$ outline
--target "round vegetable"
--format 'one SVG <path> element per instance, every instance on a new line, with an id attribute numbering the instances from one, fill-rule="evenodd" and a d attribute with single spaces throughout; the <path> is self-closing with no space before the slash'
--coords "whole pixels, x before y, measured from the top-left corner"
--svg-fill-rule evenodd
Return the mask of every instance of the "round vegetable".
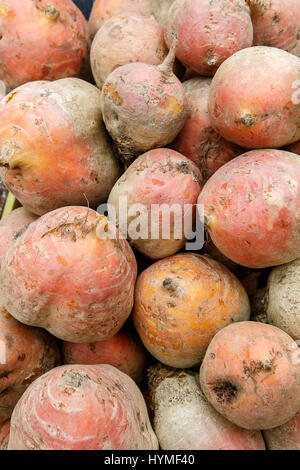
<path id="1" fill-rule="evenodd" d="M 285 423 L 295 415 L 300 408 L 300 362 L 295 360 L 294 356 L 297 351 L 297 346 L 291 337 L 281 330 L 273 326 L 256 322 L 240 322 L 228 326 L 216 334 L 208 348 L 200 370 L 200 377 L 201 387 L 207 398 L 219 413 L 237 425 L 246 429 L 270 429 Z"/>
<path id="2" fill-rule="evenodd" d="M 261 46 L 257 46 L 239 51 L 222 64 L 212 81 L 209 102 L 209 112 L 212 125 L 216 132 L 220 133 L 225 139 L 247 148 L 277 148 L 297 141 L 300 137 L 300 104 L 295 87 L 300 79 L 300 59 L 293 55 L 279 49 Z"/>
<path id="3" fill-rule="evenodd" d="M 127 241 L 120 238 L 117 232 L 104 216 L 100 216 L 93 210 L 82 207 L 66 207 L 46 214 L 30 225 L 24 234 L 20 236 L 7 252 L 2 264 L 0 276 L 0 296 L 8 311 L 17 319 L 26 324 L 45 328 L 60 339 L 73 342 L 90 342 L 108 339 L 118 332 L 130 314 L 133 304 L 133 294 L 137 268 L 135 258 Z"/>
<path id="4" fill-rule="evenodd" d="M 131 14 L 116 16 L 107 21 L 97 33 L 93 41 L 91 51 L 91 64 L 93 75 L 98 87 L 101 89 L 106 79 L 110 73 L 118 67 L 130 63 L 140 62 L 149 64 L 158 65 L 162 62 L 167 55 L 168 50 L 164 40 L 163 28 L 156 21 L 142 16 Z"/>
<path id="5" fill-rule="evenodd" d="M 61 78 L 82 76 L 87 71 L 88 56 L 90 43 L 88 35 L 87 23 L 81 12 L 71 0 L 0 0 L 0 55 L 1 59 L 0 68 L 0 80 L 4 81 L 8 92 L 24 83 L 39 80 L 56 80 Z"/>
<path id="6" fill-rule="evenodd" d="M 153 356 L 166 365 L 183 368 L 191 367 L 200 363 L 211 340 L 216 333 L 225 326 L 234 321 L 241 321 L 250 319 L 250 309 L 249 302 L 246 292 L 239 282 L 224 266 L 210 258 L 190 253 L 182 253 L 157 262 L 144 271 L 139 277 L 136 285 L 133 318 L 135 326 L 145 346 Z"/>
<path id="7" fill-rule="evenodd" d="M 201 75 L 213 76 L 216 71 L 223 61 L 239 50 L 250 47 L 253 41 L 253 28 L 250 16 L 250 11 L 244 0 L 176 0 L 173 4 L 168 12 L 168 18 L 165 33 L 167 45 L 170 47 L 175 36 L 178 40 L 176 51 L 176 57 L 186 66 L 197 72 Z"/>
<path id="8" fill-rule="evenodd" d="M 163 63 L 158 66 L 140 63 L 127 64 L 114 70 L 107 78 L 102 90 L 102 109 L 104 121 L 109 132 L 116 143 L 120 154 L 124 160 L 130 161 L 140 154 L 157 147 L 163 147 L 172 142 L 183 126 L 187 116 L 187 102 L 182 84 L 172 72 L 175 56 L 173 47 Z"/>
<path id="9" fill-rule="evenodd" d="M 88 200 L 90 207 L 96 207 L 101 203 L 106 201 L 111 188 L 120 175 L 119 167 L 105 133 L 100 106 L 100 91 L 91 84 L 75 78 L 68 78 L 52 82 L 34 82 L 21 86 L 1 101 L 0 125 L 0 174 L 5 184 L 27 210 L 39 215 L 67 205 L 86 205 Z"/>
<path id="10" fill-rule="evenodd" d="M 14 450 L 154 450 L 158 449 L 157 439 L 151 427 L 145 402 L 140 391 L 131 378 L 109 365 L 67 365 L 54 369 L 34 382 L 24 394 L 18 403 L 14 411 L 11 422 L 11 430 L 8 450 Z"/>
<path id="11" fill-rule="evenodd" d="M 214 243 L 223 254 L 235 262 L 241 265 L 254 268 L 260 268 L 283 264 L 293 260 L 300 256 L 300 195 L 297 188 L 300 184 L 300 160 L 298 156 L 288 152 L 277 150 L 256 150 L 244 154 L 231 161 L 219 169 L 209 180 L 204 187 L 198 199 L 198 204 L 203 205 L 206 224 L 207 229 Z"/>
<path id="12" fill-rule="evenodd" d="M 189 224 L 192 232 L 196 217 L 196 203 L 202 184 L 202 176 L 197 167 L 189 160 L 182 155 L 172 150 L 166 149 L 155 149 L 144 154 L 131 164 L 112 189 L 107 203 L 115 210 L 117 224 L 121 230 L 125 219 L 128 235 L 134 247 L 142 253 L 153 259 L 159 259 L 174 254 L 182 248 L 185 243 Z M 126 208 L 122 207 L 126 201 Z M 141 210 L 145 211 L 143 216 Z"/>

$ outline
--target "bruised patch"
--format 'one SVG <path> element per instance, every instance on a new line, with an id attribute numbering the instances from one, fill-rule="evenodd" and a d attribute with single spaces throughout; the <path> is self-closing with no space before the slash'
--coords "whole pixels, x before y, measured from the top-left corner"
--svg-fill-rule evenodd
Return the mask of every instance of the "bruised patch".
<path id="1" fill-rule="evenodd" d="M 213 392 L 216 394 L 218 403 L 223 404 L 227 403 L 228 404 L 232 403 L 233 400 L 237 398 L 238 391 L 236 386 L 229 381 L 225 381 L 214 385 L 212 387 Z"/>
<path id="2" fill-rule="evenodd" d="M 179 104 L 175 97 L 171 96 L 172 95 L 165 94 L 159 103 L 159 107 L 172 112 L 172 115 L 174 115 L 182 111 L 183 107 Z"/>

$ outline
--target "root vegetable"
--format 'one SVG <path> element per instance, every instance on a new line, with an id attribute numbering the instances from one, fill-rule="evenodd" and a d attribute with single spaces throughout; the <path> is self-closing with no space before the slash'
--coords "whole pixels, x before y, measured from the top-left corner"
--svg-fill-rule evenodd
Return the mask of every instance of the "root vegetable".
<path id="1" fill-rule="evenodd" d="M 285 424 L 270 430 L 265 430 L 263 434 L 268 448 L 270 450 L 300 450 L 300 412 L 298 412 L 297 415 Z"/>
<path id="2" fill-rule="evenodd" d="M 300 284 L 299 280 L 300 274 L 300 259 L 298 258 L 290 263 L 274 268 L 270 274 L 266 291 L 265 310 L 267 314 L 268 322 L 281 329 L 287 333 L 296 340 L 300 340 L 300 311 L 299 304 Z"/>
<path id="3" fill-rule="evenodd" d="M 102 105 L 103 119 L 110 134 L 116 143 L 119 153 L 124 160 L 130 161 L 142 153 L 154 148 L 163 147 L 173 141 L 183 126 L 187 116 L 187 102 L 182 84 L 172 72 L 175 55 L 173 47 L 163 63 L 158 66 L 140 63 L 127 64 L 114 70 L 107 78 L 102 90 Z"/>
<path id="4" fill-rule="evenodd" d="M 300 256 L 300 223 L 298 215 L 300 210 L 300 196 L 297 188 L 300 184 L 300 160 L 298 156 L 288 152 L 276 150 L 257 150 L 243 154 L 222 167 L 211 177 L 202 190 L 198 199 L 198 204 L 203 205 L 207 229 L 216 247 L 226 256 L 240 265 L 252 268 L 260 268 L 278 265 L 291 261 Z"/>
<path id="5" fill-rule="evenodd" d="M 58 365 L 60 361 L 59 352 L 56 344 L 53 338 L 47 333 L 39 329 L 23 325 L 17 321 L 2 307 L 0 307 L 0 424 L 9 419 L 17 402 L 29 385 L 41 375 Z M 0 443 L 1 441 L 1 432 L 0 434 Z"/>
<path id="6" fill-rule="evenodd" d="M 105 133 L 100 106 L 100 91 L 91 84 L 75 78 L 68 78 L 52 82 L 34 82 L 21 86 L 1 101 L 0 126 L 0 174 L 5 184 L 27 210 L 39 215 L 67 205 L 86 205 L 88 200 L 91 207 L 97 207 L 100 203 L 105 202 L 113 185 L 120 175 L 120 170 Z"/>
<path id="7" fill-rule="evenodd" d="M 153 356 L 163 363 L 175 367 L 185 368 L 194 366 L 200 363 L 211 340 L 216 333 L 230 322 L 248 320 L 250 316 L 249 300 L 245 291 L 237 279 L 221 264 L 207 257 L 188 253 L 173 256 L 157 262 L 144 271 L 139 277 L 136 286 L 133 319 L 136 328 L 145 346 Z"/>
<path id="8" fill-rule="evenodd" d="M 95 0 L 91 13 L 89 20 L 89 27 L 91 36 L 94 37 L 97 32 L 106 21 L 114 16 L 121 15 L 119 14 L 133 13 L 145 16 L 151 16 L 152 10 L 152 0 Z"/>
<path id="9" fill-rule="evenodd" d="M 300 107 L 295 87 L 300 79 L 300 59 L 293 55 L 280 49 L 261 46 L 258 46 L 239 51 L 222 64 L 212 81 L 209 102 L 209 113 L 212 125 L 217 132 L 230 141 L 247 148 L 276 148 L 296 142 L 300 137 Z"/>
<path id="10" fill-rule="evenodd" d="M 120 330 L 130 314 L 133 304 L 133 294 L 137 268 L 135 258 L 127 241 L 120 238 L 117 232 L 104 216 L 100 216 L 93 210 L 82 207 L 65 207 L 47 214 L 32 223 L 23 235 L 8 250 L 2 263 L 0 295 L 8 311 L 17 319 L 26 324 L 45 328 L 58 338 L 72 342 L 91 342 L 109 339 Z"/>
<path id="11" fill-rule="evenodd" d="M 243 153 L 242 149 L 236 145 L 224 139 L 217 133 L 213 130 L 208 114 L 208 104 L 211 79 L 201 77 L 197 77 L 183 83 L 184 90 L 186 95 L 190 112 L 183 128 L 173 143 L 173 148 L 187 157 L 195 163 L 200 169 L 206 180 L 219 168 L 224 164 L 239 155 Z"/>
<path id="12" fill-rule="evenodd" d="M 14 240 L 18 235 L 24 231 L 31 222 L 35 221 L 37 217 L 27 211 L 22 207 L 14 210 L 3 219 L 0 222 L 0 264 L 9 246 Z"/>
<path id="13" fill-rule="evenodd" d="M 164 34 L 162 26 L 152 19 L 137 15 L 131 14 L 116 16 L 107 21 L 97 33 L 93 41 L 91 51 L 91 64 L 93 75 L 98 87 L 101 89 L 108 75 L 118 67 L 131 63 L 138 62 L 155 65 L 159 65 L 167 55 L 168 50 L 164 40 Z"/>
<path id="14" fill-rule="evenodd" d="M 300 36 L 300 21 L 299 4 L 298 0 L 246 0 L 250 8 L 254 32 L 254 39 L 253 44 L 258 46 L 260 45 L 279 48 L 291 52 L 295 47 Z"/>
<path id="15" fill-rule="evenodd" d="M 219 413 L 235 424 L 246 429 L 270 429 L 283 424 L 290 420 L 300 409 L 300 362 L 293 359 L 298 347 L 291 337 L 276 327 L 256 322 L 240 322 L 228 326 L 216 334 L 208 348 L 200 370 L 200 379 L 201 387 L 207 398 Z"/>
<path id="16" fill-rule="evenodd" d="M 0 450 L 7 450 L 8 443 L 9 439 L 10 427 L 10 420 L 8 420 L 1 424 L 0 425 Z"/>
<path id="17" fill-rule="evenodd" d="M 69 365 L 54 369 L 34 382 L 24 394 L 18 403 L 14 411 L 11 422 L 11 430 L 8 450 L 154 450 L 158 449 L 157 439 L 151 427 L 145 402 L 141 393 L 133 381 L 126 375 L 109 365 Z"/>
<path id="18" fill-rule="evenodd" d="M 108 199 L 108 203 L 115 210 L 117 223 L 121 231 L 125 220 L 129 237 L 134 247 L 142 253 L 153 259 L 159 259 L 174 254 L 184 246 L 186 240 L 188 217 L 192 231 L 195 220 L 197 199 L 202 186 L 202 177 L 200 171 L 192 162 L 182 155 L 172 150 L 166 149 L 156 149 L 141 155 L 136 161 L 132 163 L 113 188 Z M 144 232 L 144 224 L 146 233 L 134 233 L 139 217 L 141 221 L 140 231 Z M 124 214 L 123 201 L 126 201 L 127 213 Z M 144 218 L 140 216 L 142 209 L 147 211 Z M 164 230 L 169 227 L 169 236 Z"/>
<path id="19" fill-rule="evenodd" d="M 62 342 L 62 362 L 65 364 L 87 364 L 91 365 L 100 364 L 108 364 L 115 367 L 132 378 L 137 384 L 141 383 L 144 377 L 144 373 L 147 363 L 147 354 L 138 337 L 135 335 L 120 331 L 110 339 L 93 343 L 78 343 Z"/>
<path id="20" fill-rule="evenodd" d="M 175 36 L 178 40 L 178 44 L 176 50 L 176 57 L 186 66 L 197 72 L 201 75 L 213 76 L 220 65 L 229 57 L 240 49 L 251 47 L 253 40 L 253 28 L 250 16 L 250 11 L 244 0 L 176 0 L 173 4 L 168 12 L 168 19 L 165 34 L 167 45 L 170 46 Z"/>
<path id="21" fill-rule="evenodd" d="M 87 23 L 81 12 L 71 0 L 41 0 L 37 1 L 27 0 L 0 0 L 0 55 L 1 59 L 0 68 L 0 80 L 4 81 L 8 92 L 25 83 L 38 80 L 55 80 L 67 77 L 74 77 L 81 76 L 86 72 L 90 42 L 89 40 Z"/>
<path id="22" fill-rule="evenodd" d="M 154 429 L 162 450 L 265 450 L 264 439 L 259 431 L 249 431 L 238 427 L 225 419 L 209 404 L 200 388 L 198 374 L 190 371 L 176 370 L 159 365 L 149 369 L 149 383 L 154 411 Z"/>

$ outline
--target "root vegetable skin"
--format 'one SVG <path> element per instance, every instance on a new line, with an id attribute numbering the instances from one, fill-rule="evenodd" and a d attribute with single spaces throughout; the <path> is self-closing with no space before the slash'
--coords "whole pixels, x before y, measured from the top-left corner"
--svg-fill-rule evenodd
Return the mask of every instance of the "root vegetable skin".
<path id="1" fill-rule="evenodd" d="M 141 383 L 144 377 L 144 372 L 147 362 L 148 357 L 146 352 L 138 337 L 134 335 L 120 331 L 109 340 L 92 343 L 78 343 L 62 342 L 62 359 L 64 364 L 88 364 L 92 365 L 99 364 L 108 364 L 115 367 L 132 378 L 137 384 Z"/>
<path id="2" fill-rule="evenodd" d="M 176 50 L 176 56 L 185 66 L 190 68 L 201 75 L 213 76 L 220 65 L 229 57 L 240 49 L 251 47 L 253 40 L 253 29 L 250 15 L 250 11 L 244 0 L 236 0 L 232 1 L 224 0 L 176 0 L 171 7 L 168 13 L 168 18 L 165 33 L 167 45 L 170 46 L 175 36 L 178 40 L 178 44 Z"/>
<path id="3" fill-rule="evenodd" d="M 0 80 L 4 80 L 8 92 L 24 83 L 39 80 L 55 80 L 66 77 L 82 76 L 86 69 L 90 44 L 87 23 L 81 12 L 71 0 L 39 0 L 38 2 L 30 0 L 0 0 L 1 18 L 1 31 L 0 54 L 1 58 L 0 73 Z M 33 32 L 38 30 L 38 36 Z"/>
<path id="4" fill-rule="evenodd" d="M 133 381 L 126 375 L 109 365 L 69 365 L 54 369 L 36 381 L 32 385 L 22 397 L 15 408 L 11 422 L 11 431 L 8 450 L 158 450 L 158 444 L 150 423 L 145 402 L 141 393 Z"/>
<path id="5" fill-rule="evenodd" d="M 296 340 L 299 340 L 300 336 L 300 311 L 298 306 L 300 290 L 299 284 L 300 268 L 300 259 L 296 259 L 290 263 L 274 268 L 269 277 L 266 291 L 265 306 L 268 322 L 276 326 L 284 331 Z"/>
<path id="6" fill-rule="evenodd" d="M 157 262 L 144 271 L 139 277 L 136 286 L 133 319 L 136 328 L 145 346 L 152 355 L 164 364 L 176 367 L 185 368 L 194 366 L 200 363 L 211 340 L 216 333 L 230 322 L 248 320 L 250 316 L 249 300 L 245 291 L 237 279 L 221 264 L 209 258 L 189 253 L 176 255 Z"/>
<path id="7" fill-rule="evenodd" d="M 67 205 L 86 205 L 88 200 L 91 207 L 95 207 L 106 200 L 111 188 L 120 175 L 120 170 L 105 132 L 100 106 L 100 91 L 91 84 L 75 78 L 67 78 L 53 82 L 34 82 L 19 87 L 1 101 L 0 126 L 1 177 L 6 185 L 27 210 L 39 215 Z"/>
<path id="8" fill-rule="evenodd" d="M 56 344 L 53 338 L 47 333 L 39 329 L 23 325 L 17 321 L 2 307 L 0 309 L 0 351 L 1 355 L 0 372 L 0 424 L 9 418 L 17 402 L 29 385 L 40 376 L 60 363 L 60 355 Z M 0 444 L 1 442 L 1 432 L 0 434 Z"/>
<path id="9" fill-rule="evenodd" d="M 296 142 L 300 137 L 300 107 L 294 99 L 293 94 L 297 99 L 295 85 L 300 79 L 300 60 L 295 56 L 279 49 L 261 46 L 257 46 L 240 51 L 229 58 L 218 70 L 212 81 L 209 100 L 209 113 L 212 125 L 216 131 L 226 139 L 243 147 L 251 149 L 260 148 L 278 148 Z"/>
<path id="10" fill-rule="evenodd" d="M 128 211 L 127 216 L 127 225 L 130 232 L 130 224 L 136 216 L 131 209 L 136 204 L 143 204 L 147 209 L 149 215 L 148 219 L 149 239 L 140 238 L 132 240 L 133 246 L 142 253 L 153 259 L 160 259 L 174 254 L 182 248 L 186 240 L 184 233 L 178 235 L 175 229 L 179 217 L 184 229 L 184 223 L 185 205 L 195 205 L 202 186 L 202 176 L 196 165 L 182 155 L 170 149 L 155 149 L 144 154 L 134 161 L 112 189 L 108 201 L 115 209 L 117 216 L 117 224 L 120 225 L 120 219 L 124 217 L 120 204 L 121 198 L 126 198 Z M 175 204 L 181 209 L 181 214 L 170 217 L 170 235 L 168 239 L 162 237 L 162 228 L 163 222 L 162 211 L 157 219 L 158 239 L 153 239 L 150 232 L 153 225 L 154 215 L 153 205 L 164 205 L 170 208 Z M 196 215 L 194 211 L 191 217 Z"/>
<path id="11" fill-rule="evenodd" d="M 206 223 L 206 227 L 216 247 L 227 257 L 240 265 L 252 268 L 260 268 L 278 265 L 291 261 L 300 256 L 299 243 L 300 245 L 298 215 L 300 208 L 300 201 L 299 194 L 297 189 L 300 183 L 300 161 L 298 156 L 288 152 L 276 150 L 258 150 L 246 153 L 238 157 L 219 169 L 205 185 L 198 199 L 198 204 L 203 204 Z"/>
<path id="12" fill-rule="evenodd" d="M 265 450 L 265 445 L 261 433 L 257 431 L 249 431 L 238 427 L 228 421 L 215 411 L 206 399 L 200 388 L 198 374 L 189 371 L 169 369 L 163 366 L 159 365 L 149 369 L 149 379 L 152 402 L 154 410 L 154 430 L 157 436 L 162 450 Z"/>
<path id="13" fill-rule="evenodd" d="M 164 39 L 164 34 L 162 26 L 152 19 L 132 14 L 115 16 L 107 21 L 97 33 L 93 41 L 91 52 L 91 63 L 93 75 L 98 87 L 101 89 L 108 75 L 116 68 L 126 64 L 138 62 L 155 65 L 162 63 L 168 52 Z"/>
<path id="14" fill-rule="evenodd" d="M 294 355 L 297 351 L 297 346 L 291 337 L 281 330 L 273 326 L 255 322 L 240 322 L 228 326 L 215 335 L 208 348 L 200 370 L 200 379 L 201 387 L 208 400 L 220 414 L 237 425 L 246 429 L 270 429 L 283 424 L 290 420 L 300 409 L 300 363 L 294 360 Z"/>
<path id="15" fill-rule="evenodd" d="M 173 148 L 187 157 L 195 163 L 200 169 L 206 180 L 221 166 L 237 156 L 243 153 L 243 150 L 238 146 L 224 139 L 217 133 L 213 130 L 208 114 L 208 104 L 211 79 L 198 77 L 185 81 L 183 85 L 186 95 L 190 112 L 183 128 L 173 143 Z"/>
<path id="16" fill-rule="evenodd" d="M 130 160 L 135 157 L 154 148 L 163 147 L 172 142 L 182 128 L 187 116 L 187 102 L 183 86 L 172 71 L 175 56 L 173 48 L 160 66 L 138 63 L 128 64 L 114 70 L 107 78 L 102 90 L 102 109 L 104 122 L 110 134 L 116 143 L 120 154 L 123 159 Z"/>
<path id="17" fill-rule="evenodd" d="M 94 37 L 97 32 L 106 21 L 113 17 L 121 14 L 132 13 L 142 15 L 147 17 L 151 16 L 152 10 L 152 0 L 95 0 L 91 13 L 89 20 L 89 28 L 91 36 Z"/>
<path id="18" fill-rule="evenodd" d="M 0 425 L 0 450 L 7 450 L 8 443 L 9 439 L 10 427 L 10 420 L 8 420 L 1 424 Z"/>
<path id="19" fill-rule="evenodd" d="M 23 323 L 47 329 L 55 336 L 66 341 L 75 342 L 91 342 L 109 339 L 120 330 L 130 314 L 133 304 L 133 293 L 137 270 L 135 258 L 127 241 L 119 238 L 118 234 L 104 216 L 100 217 L 95 211 L 82 207 L 65 207 L 47 214 L 31 224 L 25 233 L 17 239 L 13 246 L 8 250 L 2 263 L 0 296 L 10 313 Z"/>
<path id="20" fill-rule="evenodd" d="M 20 233 L 31 223 L 36 220 L 37 217 L 33 214 L 30 213 L 22 207 L 14 210 L 3 219 L 0 222 L 0 264 L 9 246 Z"/>
<path id="21" fill-rule="evenodd" d="M 158 21 L 164 28 L 166 27 L 170 8 L 174 2 L 174 0 L 152 0 L 152 12 L 157 22 Z"/>
<path id="22" fill-rule="evenodd" d="M 253 44 L 257 46 L 261 45 L 283 49 L 291 53 L 295 47 L 300 36 L 300 23 L 299 4 L 298 0 L 246 0 L 251 10 L 251 15 L 254 31 L 254 39 Z"/>
<path id="23" fill-rule="evenodd" d="M 267 446 L 268 450 L 300 450 L 300 412 L 298 412 L 296 416 L 286 423 L 279 427 L 264 431 L 263 435 Z"/>

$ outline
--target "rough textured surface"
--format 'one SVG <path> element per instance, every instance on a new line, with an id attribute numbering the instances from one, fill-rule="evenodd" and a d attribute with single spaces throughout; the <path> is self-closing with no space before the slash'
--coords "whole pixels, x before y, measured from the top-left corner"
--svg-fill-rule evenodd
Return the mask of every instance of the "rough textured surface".
<path id="1" fill-rule="evenodd" d="M 190 113 L 183 128 L 172 145 L 174 149 L 187 157 L 195 163 L 200 169 L 205 179 L 207 179 L 219 168 L 224 164 L 244 152 L 240 147 L 222 138 L 212 127 L 208 113 L 208 105 L 211 80 L 210 78 L 197 77 L 183 82 L 184 90 L 187 98 L 188 106 Z"/>
<path id="2" fill-rule="evenodd" d="M 62 364 L 108 364 L 115 367 L 132 378 L 139 385 L 144 378 L 144 373 L 148 359 L 147 354 L 140 340 L 137 335 L 130 332 L 120 331 L 108 340 L 91 343 L 78 343 L 62 342 Z"/>
<path id="3" fill-rule="evenodd" d="M 10 427 L 10 420 L 8 420 L 1 424 L 0 425 L 0 450 L 7 450 L 8 443 L 9 439 Z"/>
<path id="4" fill-rule="evenodd" d="M 176 57 L 186 66 L 202 75 L 212 76 L 218 68 L 226 59 L 239 50 L 251 46 L 253 39 L 253 29 L 249 9 L 244 0 L 176 0 L 171 7 L 168 13 L 168 17 L 165 35 L 168 46 L 172 44 L 174 37 L 178 40 L 176 51 Z"/>
<path id="5" fill-rule="evenodd" d="M 260 45 L 279 48 L 287 51 L 292 52 L 300 38 L 300 6 L 298 0 L 246 0 L 251 10 L 251 17 L 254 30 L 254 45 Z"/>
<path id="6" fill-rule="evenodd" d="M 150 368 L 148 373 L 150 390 L 154 412 L 154 429 L 162 450 L 265 450 L 265 445 L 261 433 L 257 431 L 249 431 L 238 427 L 228 421 L 215 411 L 206 399 L 199 385 L 199 375 L 190 371 L 178 370 L 159 365 Z"/>
<path id="7" fill-rule="evenodd" d="M 0 296 L 3 304 L 12 315 L 23 323 L 45 328 L 60 339 L 73 342 L 90 342 L 108 339 L 118 332 L 130 314 L 133 304 L 133 293 L 137 270 L 135 258 L 127 241 L 119 238 L 118 234 L 104 216 L 100 216 L 93 210 L 82 207 L 65 207 L 47 214 L 31 224 L 24 234 L 20 236 L 8 251 L 2 263 Z"/>
<path id="8" fill-rule="evenodd" d="M 28 212 L 23 208 L 21 207 L 14 210 L 3 219 L 0 222 L 0 265 L 7 250 L 10 245 L 19 234 L 26 229 L 29 224 L 36 220 L 37 216 Z"/>
<path id="9" fill-rule="evenodd" d="M 104 128 L 100 106 L 100 91 L 91 84 L 75 78 L 67 78 L 53 82 L 35 82 L 21 86 L 1 101 L 0 126 L 0 174 L 9 190 L 17 197 L 25 208 L 34 213 L 40 215 L 60 207 L 71 205 L 86 205 L 88 200 L 91 207 L 95 207 L 106 200 L 110 190 L 120 174 L 120 169 L 114 156 Z"/>
<path id="10" fill-rule="evenodd" d="M 134 14 L 124 14 L 112 18 L 106 21 L 102 28 L 98 31 L 93 41 L 91 51 L 91 64 L 93 75 L 98 87 L 101 89 L 106 79 L 110 73 L 118 67 L 131 63 L 138 62 L 155 65 L 162 63 L 168 52 L 164 39 L 164 34 L 162 26 L 152 19 Z"/>
<path id="11" fill-rule="evenodd" d="M 66 77 L 80 76 L 84 74 L 86 70 L 90 43 L 88 35 L 88 29 L 86 20 L 80 11 L 71 0 L 0 0 L 0 55 L 1 59 L 0 68 L 0 80 L 5 81 L 7 92 L 27 82 L 39 80 L 55 80 Z"/>
<path id="12" fill-rule="evenodd" d="M 247 148 L 276 148 L 296 142 L 300 137 L 300 107 L 297 103 L 297 92 L 295 85 L 300 78 L 300 59 L 293 55 L 279 49 L 261 46 L 257 46 L 240 51 L 229 58 L 218 70 L 212 81 L 209 102 L 209 113 L 213 128 L 226 139 Z M 295 92 L 295 100 L 292 98 Z"/>
<path id="13" fill-rule="evenodd" d="M 299 187 L 300 183 L 300 161 L 298 156 L 288 152 L 276 150 L 257 150 L 243 154 L 220 168 L 209 180 L 205 185 L 198 199 L 198 204 L 203 204 L 206 223 L 206 227 L 214 243 L 223 254 L 240 265 L 255 268 L 260 268 L 278 265 L 291 261 L 300 256 L 300 221 L 299 217 L 300 205 Z"/>
<path id="14" fill-rule="evenodd" d="M 166 149 L 155 149 L 142 155 L 131 165 L 114 186 L 110 194 L 108 201 L 115 209 L 117 217 L 117 225 L 122 229 L 121 225 L 125 217 L 130 233 L 130 223 L 136 228 L 138 215 L 141 211 L 141 206 L 137 206 L 135 211 L 134 204 L 142 205 L 147 209 L 146 224 L 146 238 L 138 237 L 131 238 L 129 232 L 128 234 L 134 247 L 147 256 L 153 259 L 160 259 L 174 254 L 182 248 L 186 240 L 184 230 L 184 218 L 190 216 L 190 222 L 195 222 L 197 200 L 202 186 L 202 175 L 196 166 L 184 156 L 172 150 Z M 124 197 L 127 202 L 127 219 L 121 206 Z M 172 214 L 168 218 L 169 209 L 176 204 L 178 212 Z M 163 234 L 163 226 L 167 227 L 167 223 L 170 228 L 170 235 Z M 190 205 L 190 213 L 184 206 Z M 155 223 L 155 210 L 157 210 L 157 215 Z M 157 235 L 155 240 L 152 235 Z M 160 209 L 156 209 L 159 204 Z"/>
<path id="15" fill-rule="evenodd" d="M 268 319 L 266 311 L 266 288 L 261 288 L 263 289 L 259 289 L 250 297 L 251 311 L 251 321 L 255 321 L 268 324 Z"/>
<path id="16" fill-rule="evenodd" d="M 91 14 L 89 20 L 89 27 L 91 36 L 94 37 L 97 32 L 104 23 L 109 19 L 120 14 L 133 13 L 145 16 L 151 16 L 152 12 L 152 4 L 153 0 L 95 0 Z"/>
<path id="17" fill-rule="evenodd" d="M 256 322 L 240 322 L 228 326 L 216 334 L 208 348 L 200 370 L 200 379 L 201 387 L 207 398 L 219 413 L 237 425 L 247 429 L 270 429 L 283 424 L 290 420 L 300 410 L 300 362 L 295 360 L 298 347 L 291 337 L 276 327 Z"/>
<path id="18" fill-rule="evenodd" d="M 300 412 L 298 412 L 296 416 L 286 423 L 281 426 L 268 430 L 264 431 L 263 435 L 269 450 L 300 450 Z"/>
<path id="19" fill-rule="evenodd" d="M 118 68 L 109 75 L 102 89 L 102 109 L 104 122 L 109 132 L 114 140 L 123 159 L 130 160 L 143 153 L 154 148 L 163 147 L 173 141 L 183 126 L 187 116 L 187 102 L 183 86 L 172 71 L 175 57 L 173 47 L 165 60 L 160 66 L 138 63 L 128 64 Z"/>
<path id="20" fill-rule="evenodd" d="M 232 322 L 250 319 L 250 308 L 247 294 L 237 279 L 223 266 L 210 258 L 190 253 L 182 253 L 157 262 L 144 271 L 139 277 L 136 285 L 133 318 L 135 326 L 145 346 L 153 356 L 163 363 L 175 367 L 185 368 L 194 366 L 200 363 L 211 340 L 216 332 Z"/>
<path id="21" fill-rule="evenodd" d="M 56 344 L 53 338 L 46 332 L 42 330 L 23 325 L 17 321 L 2 307 L 0 307 L 0 424 L 9 418 L 17 402 L 29 385 L 40 376 L 60 363 L 60 355 Z M 1 441 L 1 432 L 0 434 L 0 443 Z"/>
<path id="22" fill-rule="evenodd" d="M 300 288 L 300 259 L 297 259 L 288 264 L 274 268 L 271 273 L 268 280 L 268 285 L 266 291 L 266 310 L 268 322 L 283 330 L 296 340 L 300 340 L 300 308 L 299 304 Z"/>
<path id="23" fill-rule="evenodd" d="M 11 432 L 8 450 L 153 450 L 158 449 L 157 439 L 151 427 L 145 402 L 141 393 L 133 381 L 126 375 L 109 365 L 98 365 L 91 366 L 69 365 L 54 369 L 36 381 L 31 386 L 24 394 L 14 410 L 11 422 Z"/>

